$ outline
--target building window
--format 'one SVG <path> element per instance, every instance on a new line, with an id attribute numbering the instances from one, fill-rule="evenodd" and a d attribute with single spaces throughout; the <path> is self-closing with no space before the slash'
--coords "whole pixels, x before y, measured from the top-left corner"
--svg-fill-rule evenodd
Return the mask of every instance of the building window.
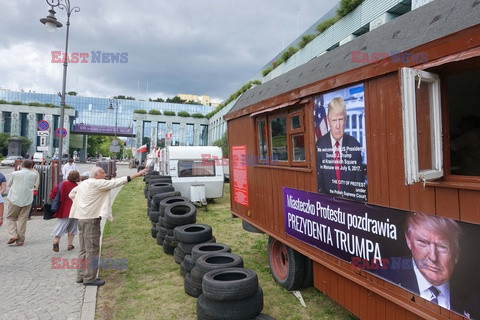
<path id="1" fill-rule="evenodd" d="M 265 115 L 256 119 L 256 126 L 257 156 L 261 163 L 256 164 L 263 164 L 295 166 L 307 166 L 306 147 L 306 141 L 304 119 L 304 113 L 303 109 L 296 109 L 287 113 L 277 113 Z"/>
<path id="2" fill-rule="evenodd" d="M 4 128 L 4 132 L 10 134 L 11 128 L 11 112 L 3 112 Z"/>
<path id="3" fill-rule="evenodd" d="M 200 137 L 200 145 L 203 146 L 207 146 L 208 144 L 208 126 L 206 125 L 200 125 L 201 130 Z"/>
<path id="4" fill-rule="evenodd" d="M 157 144 L 160 149 L 165 147 L 166 131 L 166 123 L 164 122 L 158 122 L 157 131 Z"/>
<path id="5" fill-rule="evenodd" d="M 193 146 L 194 144 L 194 124 L 186 124 L 186 146 Z"/>
<path id="6" fill-rule="evenodd" d="M 179 146 L 180 144 L 180 123 L 172 123 L 172 134 L 171 145 L 174 146 Z"/>

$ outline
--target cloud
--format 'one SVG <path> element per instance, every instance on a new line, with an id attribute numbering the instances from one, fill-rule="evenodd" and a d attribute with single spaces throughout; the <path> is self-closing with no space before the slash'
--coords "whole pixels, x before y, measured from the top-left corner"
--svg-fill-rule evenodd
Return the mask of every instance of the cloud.
<path id="1" fill-rule="evenodd" d="M 142 99 L 161 97 L 172 97 L 179 93 L 205 94 L 222 100 L 227 98 L 244 84 L 280 51 L 336 4 L 337 0 L 316 1 L 298 0 L 258 0 L 227 1 L 223 0 L 143 1 L 138 2 L 106 0 L 100 1 L 71 0 L 71 4 L 80 6 L 81 11 L 71 15 L 69 52 L 83 52 L 100 51 L 108 53 L 128 53 L 128 63 L 71 63 L 68 67 L 67 90 L 77 91 L 82 95 L 104 96 L 127 95 Z M 51 93 L 60 91 L 63 65 L 52 63 L 52 50 L 64 51 L 66 30 L 66 15 L 64 10 L 56 9 L 56 18 L 65 25 L 53 34 L 46 33 L 38 20 L 48 14 L 47 2 L 36 0 L 1 1 L 0 10 L 7 13 L 0 25 L 2 40 L 0 47 L 0 87 L 11 89 L 25 89 Z"/>

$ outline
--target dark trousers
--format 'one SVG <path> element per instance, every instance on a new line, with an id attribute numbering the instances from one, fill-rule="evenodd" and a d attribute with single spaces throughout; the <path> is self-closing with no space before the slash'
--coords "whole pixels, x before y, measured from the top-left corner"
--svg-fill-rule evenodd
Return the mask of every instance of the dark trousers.
<path id="1" fill-rule="evenodd" d="M 77 270 L 77 281 L 82 279 L 84 283 L 91 282 L 97 278 L 97 273 L 99 257 L 100 241 L 101 232 L 100 223 L 101 218 L 97 218 L 95 219 L 78 219 L 78 228 L 79 242 L 80 246 L 78 260 L 79 266 Z"/>

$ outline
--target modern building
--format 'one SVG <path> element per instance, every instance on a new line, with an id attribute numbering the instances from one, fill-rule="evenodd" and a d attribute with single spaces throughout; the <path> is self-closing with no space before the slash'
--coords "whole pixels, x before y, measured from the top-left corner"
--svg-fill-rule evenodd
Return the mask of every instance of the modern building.
<path id="1" fill-rule="evenodd" d="M 217 103 L 213 103 L 210 96 L 205 95 L 197 96 L 199 95 L 189 94 L 178 94 L 177 96 L 183 100 L 188 101 L 194 102 L 195 103 L 199 103 L 206 106 L 214 106 L 218 105 Z"/>

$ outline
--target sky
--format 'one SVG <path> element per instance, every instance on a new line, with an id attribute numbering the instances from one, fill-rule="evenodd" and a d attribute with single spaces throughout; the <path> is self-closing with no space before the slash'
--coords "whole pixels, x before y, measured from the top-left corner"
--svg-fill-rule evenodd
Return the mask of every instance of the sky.
<path id="1" fill-rule="evenodd" d="M 111 97 L 121 95 L 132 96 L 139 100 L 173 97 L 180 93 L 210 96 L 216 103 L 226 99 L 248 81 L 282 50 L 338 3 L 338 0 L 171 0 L 139 1 L 111 0 L 94 1 L 90 0 L 71 0 L 71 7 L 80 6 L 80 12 L 73 12 L 70 18 L 69 54 L 76 52 L 81 58 L 68 64 L 66 91 L 75 91 L 81 96 Z M 50 34 L 38 20 L 48 15 L 49 6 L 45 0 L 1 0 L 0 7 L 3 17 L 0 22 L 0 88 L 18 91 L 22 90 L 49 93 L 61 92 L 64 65 L 54 51 L 65 52 L 66 23 L 67 15 L 65 10 L 55 8 L 57 18 L 64 26 Z M 119 54 L 121 63 L 113 63 L 106 58 Z M 93 56 L 91 51 L 102 54 L 100 59 Z"/>

